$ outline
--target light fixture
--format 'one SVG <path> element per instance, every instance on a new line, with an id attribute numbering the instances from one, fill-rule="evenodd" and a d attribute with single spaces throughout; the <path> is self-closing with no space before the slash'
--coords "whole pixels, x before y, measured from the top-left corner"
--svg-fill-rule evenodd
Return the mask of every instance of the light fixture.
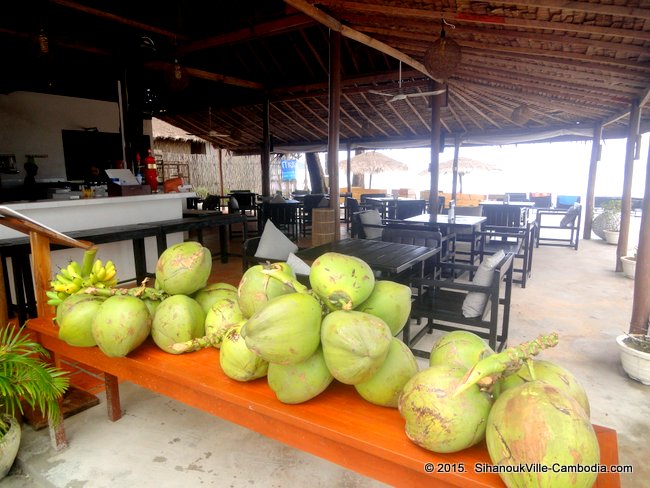
<path id="1" fill-rule="evenodd" d="M 444 28 L 445 24 L 454 28 L 456 27 L 442 19 L 442 26 L 440 36 L 425 52 L 423 63 L 428 72 L 435 78 L 439 80 L 445 81 L 455 73 L 461 61 L 461 49 L 457 42 L 447 37 Z"/>

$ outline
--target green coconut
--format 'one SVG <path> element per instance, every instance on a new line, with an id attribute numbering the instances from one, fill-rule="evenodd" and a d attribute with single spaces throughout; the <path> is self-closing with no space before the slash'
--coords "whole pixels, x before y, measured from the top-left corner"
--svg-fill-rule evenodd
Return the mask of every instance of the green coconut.
<path id="1" fill-rule="evenodd" d="M 484 439 L 488 416 L 492 402 L 491 395 L 480 391 L 478 385 L 473 385 L 465 391 L 454 397 L 453 394 L 463 378 L 465 370 L 448 365 L 435 365 L 416 374 L 405 385 L 398 401 L 399 412 L 405 421 L 405 431 L 408 438 L 416 444 L 426 449 L 440 453 L 448 453 L 457 452 L 479 443 Z"/>
<path id="2" fill-rule="evenodd" d="M 290 266 L 285 263 L 279 262 L 266 265 L 259 265 L 253 266 L 246 271 L 240 281 L 239 286 L 237 291 L 239 307 L 246 317 L 250 317 L 257 312 L 266 306 L 269 301 L 274 298 L 286 294 L 295 293 L 295 289 L 291 286 L 267 274 L 263 273 L 264 270 L 278 269 L 294 277 L 296 276 Z"/>
<path id="3" fill-rule="evenodd" d="M 151 316 L 145 304 L 138 298 L 127 295 L 116 295 L 106 299 L 100 306 L 93 320 L 92 327 L 93 338 L 103 353 L 110 357 L 124 357 L 145 341 L 151 330 Z"/>
<path id="4" fill-rule="evenodd" d="M 355 385 L 355 388 L 362 398 L 374 404 L 382 406 L 396 408 L 398 405 L 398 399 L 404 386 L 418 371 L 418 366 L 415 357 L 409 348 L 400 340 L 393 337 L 390 344 L 387 356 L 380 368 L 369 380 Z"/>
<path id="5" fill-rule="evenodd" d="M 368 313 L 376 316 L 385 321 L 394 336 L 398 334 L 405 325 L 410 315 L 412 301 L 411 288 L 405 285 L 391 281 L 382 280 L 376 282 L 373 290 L 369 297 L 354 310 Z"/>
<path id="6" fill-rule="evenodd" d="M 162 350 L 174 354 L 180 353 L 170 346 L 177 343 L 205 336 L 205 315 L 201 306 L 198 302 L 186 295 L 172 295 L 161 302 L 157 308 L 153 320 L 151 334 L 154 341 Z"/>
<path id="7" fill-rule="evenodd" d="M 441 336 L 434 344 L 431 351 L 429 361 L 429 365 L 444 364 L 458 367 L 465 370 L 469 370 L 472 367 L 480 360 L 495 353 L 480 336 L 468 331 L 452 331 Z"/>
<path id="8" fill-rule="evenodd" d="M 221 347 L 220 356 L 220 365 L 223 371 L 229 378 L 243 382 L 250 381 L 265 376 L 267 372 L 269 364 L 246 346 L 245 341 L 240 333 L 241 326 L 232 326 L 224 335 Z"/>
<path id="9" fill-rule="evenodd" d="M 212 259 L 210 250 L 202 246 L 199 242 L 187 241 L 169 247 L 162 253 L 157 262 L 156 269 L 156 285 L 170 295 L 182 294 L 189 295 L 206 286 L 212 268 Z"/>
<path id="10" fill-rule="evenodd" d="M 275 363 L 270 363 L 268 368 L 267 379 L 269 386 L 281 402 L 289 404 L 295 404 L 307 401 L 322 393 L 329 385 L 333 381 L 333 377 L 326 365 L 321 347 L 319 347 L 314 354 L 304 361 L 294 364 L 283 365 Z"/>
<path id="11" fill-rule="evenodd" d="M 375 285 L 374 273 L 367 263 L 358 258 L 338 253 L 328 252 L 318 257 L 312 264 L 309 279 L 313 291 L 333 310 L 341 309 L 350 310 L 355 308 L 369 298 Z"/>
<path id="12" fill-rule="evenodd" d="M 241 329 L 241 334 L 245 339 L 247 346 L 267 361 L 282 364 L 294 364 L 304 361 L 314 354 L 319 345 L 320 339 L 321 307 L 318 301 L 309 294 L 297 293 L 278 296 L 269 301 L 267 305 L 248 319 Z"/>
<path id="13" fill-rule="evenodd" d="M 557 388 L 541 381 L 531 381 L 507 390 L 494 403 L 487 422 L 486 441 L 492 464 L 498 466 L 547 466 L 546 473 L 539 469 L 532 472 L 516 471 L 499 473 L 507 487 L 548 488 L 589 488 L 596 482 L 597 471 L 584 468 L 597 465 L 600 459 L 598 440 L 589 419 L 578 402 Z"/>
<path id="14" fill-rule="evenodd" d="M 497 382 L 492 392 L 495 397 L 497 397 L 506 390 L 516 387 L 526 382 L 537 380 L 545 382 L 559 389 L 573 398 L 582 406 L 588 418 L 590 415 L 590 407 L 588 397 L 584 389 L 577 380 L 574 375 L 565 368 L 549 361 L 535 359 L 532 363 L 535 379 L 531 375 L 531 371 L 527 365 L 523 365 L 518 371 L 503 378 Z"/>
<path id="15" fill-rule="evenodd" d="M 205 334 L 209 339 L 211 344 L 216 347 L 220 347 L 222 342 L 223 336 L 228 329 L 235 325 L 242 325 L 247 319 L 241 311 L 235 295 L 234 297 L 221 298 L 214 302 L 208 311 L 205 320 Z"/>
<path id="16" fill-rule="evenodd" d="M 57 322 L 59 326 L 58 338 L 70 345 L 80 347 L 91 347 L 97 345 L 92 333 L 92 324 L 100 306 L 106 299 L 88 294 L 76 294 L 68 297 L 61 303 L 57 310 Z"/>
<path id="17" fill-rule="evenodd" d="M 228 283 L 219 282 L 210 284 L 202 288 L 190 296 L 194 299 L 201 305 L 206 315 L 214 303 L 218 300 L 224 298 L 237 298 L 237 287 L 234 286 Z"/>
<path id="18" fill-rule="evenodd" d="M 370 380 L 377 372 L 386 358 L 392 338 L 391 332 L 387 324 L 380 318 L 363 312 L 338 310 L 330 313 L 323 320 L 321 328 L 321 340 L 326 363 L 333 376 L 342 383 L 354 385 Z"/>

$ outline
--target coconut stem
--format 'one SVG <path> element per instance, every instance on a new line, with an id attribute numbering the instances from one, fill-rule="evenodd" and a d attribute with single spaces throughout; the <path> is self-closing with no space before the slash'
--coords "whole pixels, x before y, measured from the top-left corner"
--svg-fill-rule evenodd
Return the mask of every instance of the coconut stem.
<path id="1" fill-rule="evenodd" d="M 308 288 L 302 284 L 295 278 L 284 271 L 278 265 L 272 264 L 267 268 L 263 268 L 262 273 L 266 274 L 288 286 L 292 287 L 296 292 L 301 293 L 306 293 L 308 290 Z"/>
<path id="2" fill-rule="evenodd" d="M 554 346 L 558 344 L 558 337 L 557 333 L 552 333 L 548 335 L 541 335 L 529 342 L 523 343 L 518 346 L 506 349 L 500 353 L 489 356 L 476 363 L 465 375 L 453 395 L 456 396 L 468 389 L 473 385 L 477 384 L 484 389 L 491 387 L 504 373 L 518 370 L 524 362 L 530 361 L 532 357 L 538 354 L 543 350 Z M 528 368 L 533 368 L 530 364 Z"/>
<path id="3" fill-rule="evenodd" d="M 215 345 L 217 337 L 213 334 L 193 339 L 185 342 L 175 343 L 169 346 L 172 351 L 176 353 L 185 353 L 197 351 L 206 348 L 210 347 Z"/>
<path id="4" fill-rule="evenodd" d="M 81 265 L 81 276 L 84 278 L 90 276 L 95 259 L 98 249 L 95 245 L 85 251 Z"/>
<path id="5" fill-rule="evenodd" d="M 109 297 L 119 295 L 128 295 L 143 299 L 147 299 L 157 301 L 161 301 L 170 296 L 163 291 L 148 287 L 145 286 L 146 280 L 142 284 L 142 285 L 136 288 L 107 288 L 87 287 L 79 292 L 104 297 Z"/>

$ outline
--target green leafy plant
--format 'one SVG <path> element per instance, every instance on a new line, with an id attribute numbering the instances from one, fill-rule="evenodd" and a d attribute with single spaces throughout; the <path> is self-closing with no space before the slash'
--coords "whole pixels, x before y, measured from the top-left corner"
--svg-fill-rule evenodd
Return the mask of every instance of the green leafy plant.
<path id="1" fill-rule="evenodd" d="M 6 325 L 0 333 L 0 413 L 14 416 L 18 413 L 23 413 L 22 400 L 33 409 L 38 409 L 46 415 L 51 425 L 56 425 L 60 420 L 60 412 L 58 400 L 62 397 L 69 384 L 69 379 L 66 372 L 55 367 L 48 363 L 49 353 L 37 342 L 33 341 L 24 329 Z M 9 427 L 8 419 L 0 414 L 0 435 L 4 435 Z"/>
<path id="2" fill-rule="evenodd" d="M 609 200 L 603 205 L 604 225 L 604 230 L 615 232 L 620 232 L 621 216 L 621 200 Z"/>
<path id="3" fill-rule="evenodd" d="M 209 192 L 208 188 L 204 186 L 199 186 L 194 189 L 194 191 L 198 198 L 202 199 L 200 200 L 204 200 L 208 197 Z"/>

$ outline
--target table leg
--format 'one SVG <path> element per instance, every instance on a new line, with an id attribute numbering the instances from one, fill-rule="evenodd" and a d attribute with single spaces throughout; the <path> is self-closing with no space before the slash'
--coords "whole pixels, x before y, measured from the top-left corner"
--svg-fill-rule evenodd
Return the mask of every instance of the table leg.
<path id="1" fill-rule="evenodd" d="M 229 245 L 227 236 L 226 227 L 225 225 L 219 225 L 218 229 L 219 233 L 220 248 L 221 260 L 222 263 L 228 263 L 228 256 L 229 252 L 228 245 Z"/>
<path id="2" fill-rule="evenodd" d="M 119 386 L 117 377 L 108 373 L 104 373 L 105 388 L 107 404 L 107 412 L 109 420 L 116 421 L 120 419 L 122 415 L 120 401 L 119 390 Z"/>
<path id="3" fill-rule="evenodd" d="M 137 283 L 141 283 L 145 278 L 147 274 L 146 263 L 146 255 L 144 238 L 138 238 L 132 240 L 133 250 L 134 256 L 134 260 L 136 279 Z"/>

